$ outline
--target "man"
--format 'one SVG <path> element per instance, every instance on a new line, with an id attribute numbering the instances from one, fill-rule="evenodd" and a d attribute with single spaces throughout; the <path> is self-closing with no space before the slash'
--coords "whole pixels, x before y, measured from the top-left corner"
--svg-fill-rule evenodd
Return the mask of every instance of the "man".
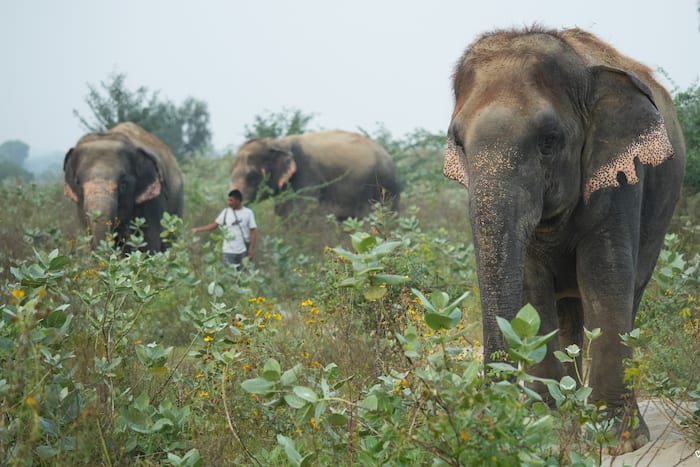
<path id="1" fill-rule="evenodd" d="M 225 208 L 212 223 L 202 226 L 192 228 L 190 232 L 194 233 L 213 230 L 222 225 L 224 232 L 224 239 L 222 247 L 222 261 L 226 264 L 231 264 L 240 270 L 242 266 L 242 262 L 245 257 L 252 261 L 256 237 L 256 224 L 253 211 L 242 205 L 242 193 L 237 189 L 229 192 L 227 201 L 229 207 Z"/>

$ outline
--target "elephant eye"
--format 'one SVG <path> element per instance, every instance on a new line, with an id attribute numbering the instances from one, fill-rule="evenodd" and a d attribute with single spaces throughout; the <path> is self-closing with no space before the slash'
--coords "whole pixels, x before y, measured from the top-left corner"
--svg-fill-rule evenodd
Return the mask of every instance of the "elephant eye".
<path id="1" fill-rule="evenodd" d="M 547 156 L 551 155 L 560 149 L 563 138 L 560 132 L 556 131 L 552 131 L 544 133 L 540 136 L 538 142 L 538 146 L 539 150 L 542 155 Z"/>

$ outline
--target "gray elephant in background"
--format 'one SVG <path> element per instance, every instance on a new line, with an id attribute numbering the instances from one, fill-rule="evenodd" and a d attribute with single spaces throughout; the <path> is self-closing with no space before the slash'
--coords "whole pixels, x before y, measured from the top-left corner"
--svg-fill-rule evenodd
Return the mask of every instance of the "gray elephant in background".
<path id="1" fill-rule="evenodd" d="M 632 330 L 642 294 L 651 277 L 681 189 L 685 163 L 684 141 L 671 97 L 653 77 L 650 69 L 623 55 L 594 36 L 579 29 L 559 30 L 531 29 L 489 32 L 472 43 L 458 62 L 453 79 L 455 104 L 448 132 L 448 142 L 444 170 L 447 176 L 467 186 L 482 310 L 485 358 L 506 347 L 495 318 L 499 316 L 511 321 L 523 304 L 531 303 L 541 315 L 543 335 L 559 328 L 558 341 L 551 341 L 546 359 L 531 370 L 537 375 L 558 380 L 569 372 L 553 355 L 553 351 L 577 343 L 583 349 L 583 327 L 602 330 L 602 336 L 593 342 L 590 384 L 593 390 L 590 400 L 604 402 L 622 431 L 632 415 L 639 416 L 640 426 L 628 429 L 631 437 L 620 446 L 623 451 L 634 450 L 649 441 L 649 432 L 632 394 L 623 379 L 623 359 L 631 357 L 631 349 L 623 345 L 619 336 Z"/>
<path id="2" fill-rule="evenodd" d="M 140 216 L 146 220 L 144 236 L 148 251 L 161 251 L 167 248 L 167 243 L 162 242 L 160 236 L 162 229 L 160 222 L 164 212 L 182 216 L 184 203 L 183 180 L 176 160 L 168 147 L 153 135 L 130 121 L 118 125 L 104 133 L 91 133 L 84 136 L 67 153 L 64 160 L 64 194 L 76 203 L 80 221 L 84 227 L 88 227 L 93 236 L 93 247 L 106 237 L 108 232 L 113 231 L 118 245 L 123 246 L 130 236 L 129 222 Z M 89 217 L 88 213 L 99 211 L 101 216 L 95 218 Z"/>
<path id="3" fill-rule="evenodd" d="M 262 138 L 249 140 L 240 147 L 235 156 L 231 171 L 231 189 L 240 189 L 246 202 L 254 200 L 258 195 L 277 194 L 288 184 L 291 189 L 305 196 L 310 196 L 318 200 L 322 210 L 334 214 L 339 221 L 349 217 L 361 218 L 369 213 L 373 202 L 382 202 L 397 210 L 399 202 L 399 183 L 394 161 L 383 147 L 369 137 L 356 133 L 337 130 L 331 130 L 277 138 Z M 276 205 L 277 214 L 286 215 L 290 209 L 289 202 Z M 259 190 L 261 182 L 267 184 L 266 190 Z"/>

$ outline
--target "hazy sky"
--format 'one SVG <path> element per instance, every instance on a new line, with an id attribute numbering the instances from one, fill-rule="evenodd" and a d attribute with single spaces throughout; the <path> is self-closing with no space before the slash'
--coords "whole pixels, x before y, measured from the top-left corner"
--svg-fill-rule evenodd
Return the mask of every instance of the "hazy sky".
<path id="1" fill-rule="evenodd" d="M 290 108 L 317 115 L 312 122 L 315 127 L 375 130 L 381 121 L 397 138 L 419 127 L 434 132 L 445 132 L 452 106 L 450 79 L 454 64 L 466 46 L 480 34 L 495 28 L 529 25 L 536 22 L 548 27 L 580 27 L 593 32 L 623 52 L 655 69 L 663 68 L 672 80 L 660 79 L 665 85 L 686 89 L 700 76 L 700 38 L 697 0 L 522 0 L 477 2 L 464 0 L 362 0 L 344 1 L 322 0 L 204 0 L 196 1 L 172 0 L 0 0 L 0 142 L 18 138 L 30 145 L 32 153 L 69 149 L 84 132 L 72 110 L 90 116 L 84 101 L 89 84 L 97 85 L 115 72 L 126 73 L 128 89 L 144 86 L 179 105 L 188 95 L 208 102 L 215 148 L 235 147 L 243 141 L 243 129 L 258 114 Z"/>

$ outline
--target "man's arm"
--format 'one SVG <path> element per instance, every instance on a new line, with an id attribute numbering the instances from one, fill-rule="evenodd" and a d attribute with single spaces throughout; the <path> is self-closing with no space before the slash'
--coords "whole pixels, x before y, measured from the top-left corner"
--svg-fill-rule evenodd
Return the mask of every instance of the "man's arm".
<path id="1" fill-rule="evenodd" d="M 204 231 L 210 231 L 215 229 L 220 225 L 215 222 L 212 222 L 212 223 L 205 225 L 197 227 L 192 228 L 191 231 L 192 233 L 196 233 Z"/>

